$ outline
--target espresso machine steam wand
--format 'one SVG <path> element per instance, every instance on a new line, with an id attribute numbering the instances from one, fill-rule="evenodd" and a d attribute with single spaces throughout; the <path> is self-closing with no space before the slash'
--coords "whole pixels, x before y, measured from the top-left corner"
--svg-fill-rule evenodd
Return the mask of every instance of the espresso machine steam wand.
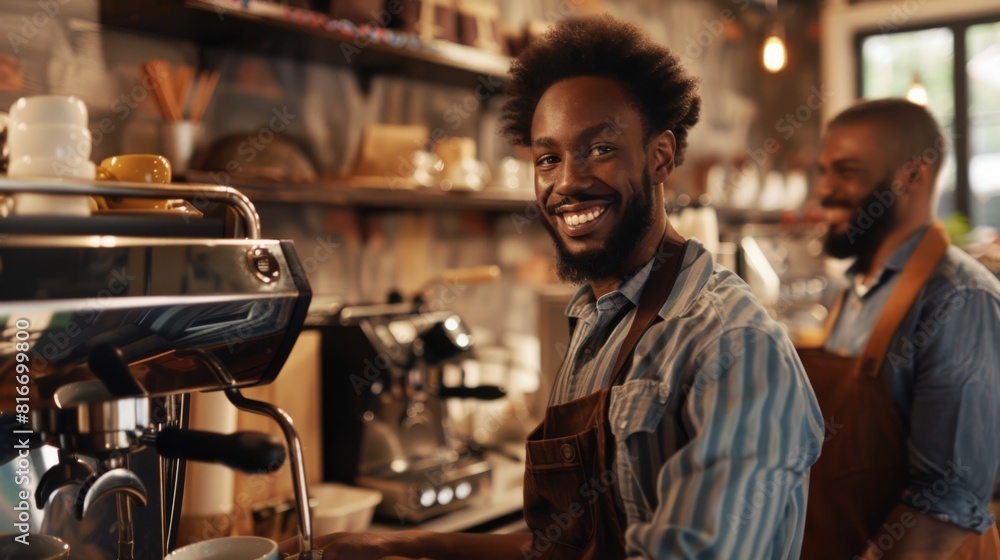
<path id="1" fill-rule="evenodd" d="M 232 376 L 222 363 L 212 354 L 196 349 L 189 349 L 179 352 L 182 355 L 200 358 L 215 375 L 219 382 L 226 385 L 225 394 L 228 399 L 236 408 L 252 413 L 269 417 L 280 426 L 288 446 L 296 506 L 300 526 L 299 539 L 300 560 L 322 560 L 322 551 L 314 550 L 312 544 L 313 539 L 310 507 L 306 481 L 302 445 L 290 415 L 277 406 L 267 402 L 250 399 L 243 395 Z"/>
<path id="2" fill-rule="evenodd" d="M 270 417 L 279 424 L 289 446 L 289 455 L 296 499 L 296 505 L 300 523 L 299 542 L 301 552 L 299 556 L 300 560 L 322 560 L 322 551 L 314 550 L 312 544 L 312 532 L 311 515 L 307 490 L 301 441 L 293 425 L 292 419 L 286 412 L 270 403 L 250 399 L 244 396 L 238 388 L 230 388 L 225 390 L 225 394 L 232 404 L 242 410 Z"/>

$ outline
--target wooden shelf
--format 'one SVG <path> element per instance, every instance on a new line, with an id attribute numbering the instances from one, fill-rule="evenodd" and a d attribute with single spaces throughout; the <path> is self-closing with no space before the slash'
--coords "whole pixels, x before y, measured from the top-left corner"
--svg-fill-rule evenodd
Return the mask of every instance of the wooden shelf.
<path id="1" fill-rule="evenodd" d="M 470 88 L 486 87 L 491 95 L 502 86 L 510 63 L 510 58 L 479 49 L 444 41 L 425 43 L 413 34 L 366 26 L 361 29 L 343 21 L 332 20 L 321 14 L 260 0 L 147 0 L 100 0 L 101 24 L 145 35 L 171 37 L 194 42 L 203 48 L 237 49 L 243 52 L 349 67 L 363 78 L 376 74 L 387 74 Z M 445 192 L 434 189 L 393 189 L 381 183 L 358 186 L 342 181 L 325 180 L 309 185 L 281 183 L 255 179 L 230 182 L 256 203 L 318 204 L 374 208 L 463 210 L 523 212 L 534 202 L 532 191 L 511 191 L 497 188 L 476 192 Z M 183 179 L 197 183 L 215 183 L 209 173 L 192 171 Z"/>
<path id="2" fill-rule="evenodd" d="M 144 34 L 173 37 L 193 41 L 204 47 L 233 47 L 245 52 L 351 67 L 363 75 L 390 74 L 466 87 L 475 87 L 483 83 L 493 85 L 505 78 L 510 62 L 508 57 L 479 49 L 445 41 L 422 42 L 415 35 L 381 28 L 361 30 L 351 24 L 331 19 L 320 13 L 284 7 L 275 3 L 254 0 L 244 3 L 237 0 L 151 0 L 140 2 L 132 0 L 101 0 L 101 24 Z"/>
<path id="3" fill-rule="evenodd" d="M 236 178 L 227 183 L 251 199 L 255 203 L 314 204 L 368 208 L 442 210 L 468 210 L 521 213 L 528 212 L 534 204 L 534 194 L 529 190 L 504 190 L 500 188 L 488 188 L 478 192 L 448 191 L 419 187 L 414 189 L 394 188 L 379 184 L 365 185 L 350 184 L 344 181 L 324 180 L 314 184 L 293 184 L 254 179 L 242 180 Z M 209 172 L 189 171 L 183 179 L 193 183 L 213 184 L 214 180 Z"/>

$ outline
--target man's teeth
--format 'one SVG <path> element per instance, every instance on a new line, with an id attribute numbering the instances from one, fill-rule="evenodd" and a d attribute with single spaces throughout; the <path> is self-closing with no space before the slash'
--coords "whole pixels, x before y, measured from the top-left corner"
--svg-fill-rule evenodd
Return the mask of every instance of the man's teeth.
<path id="1" fill-rule="evenodd" d="M 577 225 L 582 225 L 595 219 L 603 213 L 605 207 L 595 207 L 583 212 L 571 213 L 567 213 L 563 215 L 564 220 L 570 225 L 576 226 Z"/>

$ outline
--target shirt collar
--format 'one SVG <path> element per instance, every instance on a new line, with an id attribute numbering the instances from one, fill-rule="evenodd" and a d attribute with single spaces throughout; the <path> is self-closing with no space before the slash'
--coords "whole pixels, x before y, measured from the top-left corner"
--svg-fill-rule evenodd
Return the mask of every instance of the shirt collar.
<path id="1" fill-rule="evenodd" d="M 857 261 L 848 268 L 847 275 L 852 282 L 858 295 L 862 296 L 903 268 L 910 258 L 930 225 L 925 225 L 912 234 L 886 261 L 876 276 L 878 280 L 870 287 L 866 287 L 861 284 L 863 276 L 859 270 Z"/>
<path id="2" fill-rule="evenodd" d="M 566 309 L 566 316 L 573 318 L 581 318 L 591 306 L 597 305 L 599 307 L 603 306 L 605 302 L 618 308 L 625 302 L 620 300 L 623 297 L 634 305 L 638 305 L 639 298 L 643 287 L 651 272 L 654 255 L 645 264 L 623 280 L 617 289 L 604 295 L 599 299 L 595 298 L 593 291 L 589 284 L 583 283 L 569 302 Z"/>

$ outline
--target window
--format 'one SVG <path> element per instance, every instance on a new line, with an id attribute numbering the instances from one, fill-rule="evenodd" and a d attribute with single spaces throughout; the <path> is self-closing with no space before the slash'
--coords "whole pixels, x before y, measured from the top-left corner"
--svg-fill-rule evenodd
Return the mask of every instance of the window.
<path id="1" fill-rule="evenodd" d="M 926 94 L 926 104 L 951 139 L 951 147 L 941 177 L 941 195 L 938 210 L 940 215 L 947 216 L 957 211 L 969 218 L 971 225 L 989 225 L 1000 228 L 1000 18 L 994 17 L 992 21 L 970 21 L 884 33 L 863 33 L 858 36 L 859 76 L 859 95 L 864 98 L 905 97 L 921 87 Z"/>
<path id="2" fill-rule="evenodd" d="M 970 26 L 966 34 L 968 61 L 966 65 L 969 88 L 969 178 L 971 202 L 971 216 L 973 223 L 1000 226 L 1000 21 Z"/>

